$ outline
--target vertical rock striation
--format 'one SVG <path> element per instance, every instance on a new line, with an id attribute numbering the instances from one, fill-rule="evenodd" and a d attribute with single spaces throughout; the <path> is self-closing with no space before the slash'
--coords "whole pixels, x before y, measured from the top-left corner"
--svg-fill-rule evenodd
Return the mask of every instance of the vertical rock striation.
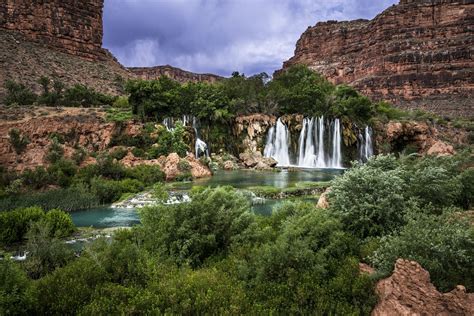
<path id="1" fill-rule="evenodd" d="M 340 22 L 332 21 L 318 23 L 304 32 L 296 44 L 295 55 L 283 64 L 283 69 L 296 64 L 304 64 L 321 73 L 332 82 L 350 84 L 374 99 L 391 101 L 404 108 L 422 108 L 442 114 L 455 115 L 474 115 L 474 61 L 472 57 L 474 48 L 474 0 L 401 0 L 399 4 L 390 7 L 372 20 L 360 20 Z"/>

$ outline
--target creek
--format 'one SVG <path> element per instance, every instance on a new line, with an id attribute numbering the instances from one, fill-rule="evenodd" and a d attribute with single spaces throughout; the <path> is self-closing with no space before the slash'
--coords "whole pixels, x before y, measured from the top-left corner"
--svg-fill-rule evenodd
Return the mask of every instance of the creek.
<path id="1" fill-rule="evenodd" d="M 208 178 L 197 179 L 191 182 L 179 182 L 168 184 L 173 195 L 184 194 L 194 186 L 216 187 L 219 186 L 232 186 L 238 189 L 246 190 L 250 188 L 259 187 L 272 187 L 280 189 L 291 188 L 305 183 L 329 181 L 344 171 L 337 169 L 298 169 L 292 170 L 280 169 L 282 170 L 270 171 L 238 170 L 232 171 L 216 171 L 213 176 Z M 77 211 L 71 213 L 74 224 L 78 227 L 108 228 L 113 227 L 129 227 L 139 223 L 139 215 L 137 209 L 133 207 L 128 208 L 124 207 L 122 208 L 107 206 L 87 210 Z M 258 214 L 265 215 L 270 215 L 273 207 L 283 202 L 284 199 L 275 200 L 273 199 L 261 199 L 252 205 L 253 211 Z M 316 202 L 316 197 L 303 196 L 297 198 L 309 201 Z"/>

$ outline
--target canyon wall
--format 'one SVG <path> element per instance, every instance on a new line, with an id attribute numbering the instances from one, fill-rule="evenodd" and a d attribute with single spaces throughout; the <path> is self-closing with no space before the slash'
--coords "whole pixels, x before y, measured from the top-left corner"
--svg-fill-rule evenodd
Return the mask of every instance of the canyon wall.
<path id="1" fill-rule="evenodd" d="M 2 0 L 6 2 L 0 6 L 0 28 L 18 31 L 25 35 L 29 39 L 41 42 L 52 47 L 58 48 L 70 54 L 79 56 L 90 60 L 105 59 L 107 54 L 102 48 L 102 38 L 103 34 L 102 13 L 104 0 L 50 0 L 46 1 L 16 0 Z"/>
<path id="2" fill-rule="evenodd" d="M 372 20 L 360 20 L 340 22 L 332 21 L 320 23 L 308 28 L 297 42 L 294 57 L 283 63 L 283 69 L 296 64 L 304 64 L 322 74 L 332 82 L 339 84 L 349 84 L 376 100 L 387 100 L 403 108 L 421 108 L 442 114 L 459 116 L 461 115 L 474 115 L 474 61 L 472 57 L 474 48 L 474 0 L 401 0 L 399 4 L 389 8 Z"/>
<path id="3" fill-rule="evenodd" d="M 166 76 L 170 78 L 179 82 L 215 82 L 224 78 L 213 74 L 198 74 L 183 70 L 179 68 L 173 67 L 169 65 L 163 65 L 165 66 L 147 67 L 131 67 L 127 69 L 137 77 L 144 80 L 155 80 L 162 76 Z"/>

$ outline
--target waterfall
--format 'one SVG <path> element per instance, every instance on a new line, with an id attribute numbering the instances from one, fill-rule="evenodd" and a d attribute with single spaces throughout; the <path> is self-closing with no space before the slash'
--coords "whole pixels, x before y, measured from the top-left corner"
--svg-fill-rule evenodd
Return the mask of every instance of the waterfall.
<path id="1" fill-rule="evenodd" d="M 335 119 L 333 123 L 332 140 L 332 156 L 331 167 L 334 168 L 342 168 L 341 146 L 341 136 L 340 125 L 340 121 L 339 119 Z"/>
<path id="2" fill-rule="evenodd" d="M 359 135 L 359 160 L 366 162 L 371 156 L 373 156 L 372 134 L 372 129 L 368 126 L 366 126 L 364 131 L 364 135 L 360 134 Z"/>
<path id="3" fill-rule="evenodd" d="M 195 138 L 194 153 L 196 158 L 203 156 L 209 157 L 209 149 L 207 143 L 203 141 L 200 137 L 199 130 L 199 123 L 195 116 L 187 115 L 183 115 L 182 122 L 183 126 L 192 126 L 195 134 Z M 172 117 L 168 117 L 163 120 L 162 124 L 166 127 L 167 130 L 172 132 L 175 127 L 175 121 Z"/>
<path id="4" fill-rule="evenodd" d="M 289 150 L 289 146 L 290 134 L 288 128 L 282 123 L 279 117 L 275 126 L 271 127 L 268 134 L 266 144 L 264 151 L 264 156 L 274 158 L 278 162 L 278 166 L 290 166 Z"/>
<path id="5" fill-rule="evenodd" d="M 299 141 L 299 145 L 298 165 L 302 167 L 312 167 L 316 162 L 317 157 L 314 153 L 314 141 L 313 134 L 315 126 L 314 127 L 315 118 L 304 118 L 302 130 L 300 134 Z"/>
<path id="6" fill-rule="evenodd" d="M 302 128 L 299 136 L 296 160 L 296 164 L 290 161 L 289 145 L 290 141 L 290 134 L 288 128 L 278 119 L 276 125 L 270 128 L 267 135 L 267 139 L 264 154 L 265 157 L 272 157 L 278 161 L 278 166 L 289 166 L 291 165 L 304 168 L 342 168 L 342 159 L 341 140 L 342 142 L 340 119 L 328 120 L 322 117 L 303 118 Z"/>
<path id="7" fill-rule="evenodd" d="M 322 168 L 326 168 L 326 161 L 324 143 L 324 137 L 325 129 L 324 120 L 324 116 L 321 116 L 318 120 L 319 124 L 318 125 L 317 136 L 318 134 L 318 149 L 316 165 L 312 167 Z"/>
<path id="8" fill-rule="evenodd" d="M 192 126 L 195 132 L 195 157 L 198 158 L 204 155 L 205 157 L 209 157 L 209 151 L 207 143 L 204 142 L 200 137 L 199 131 L 198 128 L 199 126 L 196 117 L 192 117 Z"/>

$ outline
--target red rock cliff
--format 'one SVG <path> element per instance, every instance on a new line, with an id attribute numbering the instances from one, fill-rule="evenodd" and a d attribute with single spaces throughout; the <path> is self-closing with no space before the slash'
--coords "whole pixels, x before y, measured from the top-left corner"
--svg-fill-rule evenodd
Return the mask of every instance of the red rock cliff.
<path id="1" fill-rule="evenodd" d="M 173 67 L 169 65 L 163 65 L 165 66 L 147 67 L 131 67 L 127 69 L 140 79 L 149 80 L 155 80 L 162 76 L 166 76 L 179 82 L 215 82 L 224 78 L 213 74 L 198 74 L 183 70 L 179 68 Z"/>
<path id="2" fill-rule="evenodd" d="M 321 73 L 332 82 L 350 84 L 375 99 L 389 100 L 402 107 L 409 108 L 423 108 L 443 114 L 456 115 L 474 115 L 474 62 L 472 55 L 474 48 L 474 0 L 401 0 L 400 4 L 392 6 L 372 20 L 359 20 L 347 22 L 331 21 L 317 24 L 304 32 L 296 45 L 295 56 L 284 63 L 283 69 L 295 64 L 304 64 Z"/>
<path id="3" fill-rule="evenodd" d="M 102 37 L 103 31 L 102 20 L 103 0 L 45 0 L 41 1 L 21 0 L 3 0 L 4 4 L 0 5 L 0 28 L 18 31 L 30 39 L 36 41 L 41 42 L 49 46 L 58 48 L 70 54 L 77 55 L 92 60 L 102 59 L 106 58 L 106 52 L 102 48 Z"/>

